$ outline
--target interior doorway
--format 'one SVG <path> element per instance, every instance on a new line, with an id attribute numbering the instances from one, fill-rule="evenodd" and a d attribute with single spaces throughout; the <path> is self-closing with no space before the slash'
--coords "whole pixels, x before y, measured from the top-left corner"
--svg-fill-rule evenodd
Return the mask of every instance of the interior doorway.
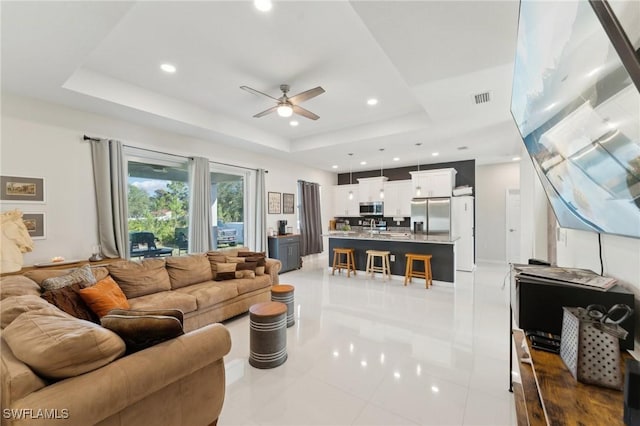
<path id="1" fill-rule="evenodd" d="M 506 198 L 506 261 L 509 263 L 519 263 L 523 261 L 520 258 L 520 242 L 521 238 L 520 231 L 520 189 L 507 189 Z"/>

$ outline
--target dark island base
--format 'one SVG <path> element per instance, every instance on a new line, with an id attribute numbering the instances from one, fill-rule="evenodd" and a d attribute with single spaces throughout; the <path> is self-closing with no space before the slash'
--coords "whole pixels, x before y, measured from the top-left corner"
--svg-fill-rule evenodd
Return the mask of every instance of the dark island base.
<path id="1" fill-rule="evenodd" d="M 453 283 L 455 275 L 454 266 L 454 244 L 405 242 L 382 240 L 371 240 L 345 239 L 330 237 L 329 242 L 329 264 L 331 268 L 333 261 L 333 248 L 353 248 L 355 252 L 356 269 L 364 271 L 366 267 L 367 250 L 384 250 L 395 256 L 395 261 L 390 262 L 392 275 L 404 276 L 406 264 L 405 254 L 409 253 L 428 254 L 432 255 L 431 265 L 432 269 L 432 275 L 434 280 Z M 414 266 L 414 271 L 424 271 L 424 263 L 415 261 Z"/>

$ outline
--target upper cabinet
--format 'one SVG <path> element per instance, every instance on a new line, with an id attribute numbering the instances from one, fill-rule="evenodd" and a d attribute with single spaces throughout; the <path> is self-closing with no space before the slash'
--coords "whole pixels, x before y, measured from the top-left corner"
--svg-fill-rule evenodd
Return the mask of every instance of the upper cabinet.
<path id="1" fill-rule="evenodd" d="M 359 193 L 359 202 L 386 201 L 380 197 L 380 191 L 384 188 L 384 184 L 388 178 L 383 176 L 379 176 L 381 177 L 363 178 L 358 179 Z"/>
<path id="2" fill-rule="evenodd" d="M 333 214 L 337 217 L 359 216 L 359 184 L 352 184 L 350 185 L 342 185 L 334 186 L 334 209 Z"/>
<path id="3" fill-rule="evenodd" d="M 446 169 L 439 169 L 420 171 L 410 172 L 412 179 L 412 197 L 451 197 L 453 188 L 455 187 L 455 180 L 456 170 L 452 168 L 448 168 Z"/>
<path id="4" fill-rule="evenodd" d="M 384 183 L 384 191 L 385 195 L 384 202 L 384 217 L 411 217 L 411 200 L 413 196 L 412 191 L 412 181 L 408 180 L 404 180 L 402 181 L 392 181 Z"/>

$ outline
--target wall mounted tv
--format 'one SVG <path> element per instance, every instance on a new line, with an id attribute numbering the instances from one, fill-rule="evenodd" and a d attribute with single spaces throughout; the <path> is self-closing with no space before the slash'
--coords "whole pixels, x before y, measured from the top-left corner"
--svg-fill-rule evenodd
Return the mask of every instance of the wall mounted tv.
<path id="1" fill-rule="evenodd" d="M 564 227 L 640 238 L 640 59 L 638 34 L 630 42 L 607 3 L 600 0 L 556 1 L 521 1 L 511 107 L 511 112 L 560 226 Z"/>

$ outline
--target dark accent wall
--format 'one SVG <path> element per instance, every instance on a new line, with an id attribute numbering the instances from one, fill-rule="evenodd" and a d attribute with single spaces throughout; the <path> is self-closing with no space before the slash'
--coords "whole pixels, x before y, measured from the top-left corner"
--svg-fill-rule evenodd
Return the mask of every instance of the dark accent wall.
<path id="1" fill-rule="evenodd" d="M 420 165 L 420 171 L 427 170 L 447 168 L 452 168 L 456 169 L 456 186 L 460 186 L 469 185 L 475 189 L 475 160 L 466 160 L 462 161 Z M 418 171 L 418 166 L 413 166 L 385 169 L 382 170 L 382 175 L 388 178 L 389 181 L 402 180 L 410 180 L 411 176 L 409 172 L 414 171 Z M 357 184 L 357 178 L 377 177 L 381 174 L 379 169 L 375 170 L 356 172 L 352 173 L 352 183 Z M 343 185 L 350 184 L 350 173 L 342 173 L 338 175 L 338 185 Z"/>

